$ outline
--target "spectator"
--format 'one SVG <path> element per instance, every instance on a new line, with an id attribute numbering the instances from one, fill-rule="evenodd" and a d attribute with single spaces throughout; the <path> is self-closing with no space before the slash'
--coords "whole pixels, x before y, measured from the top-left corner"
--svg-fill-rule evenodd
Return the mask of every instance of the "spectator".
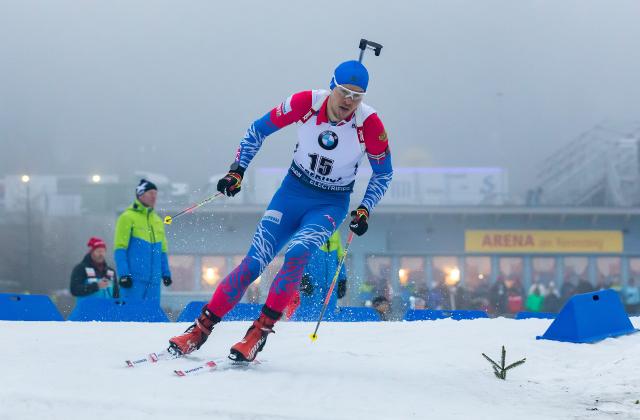
<path id="1" fill-rule="evenodd" d="M 423 298 L 411 295 L 409 299 L 409 309 L 426 309 L 426 300 Z"/>
<path id="2" fill-rule="evenodd" d="M 615 291 L 619 294 L 621 294 L 623 289 L 622 285 L 622 281 L 619 275 L 614 275 L 616 276 L 612 276 L 611 281 L 608 288 L 609 288 Z"/>
<path id="3" fill-rule="evenodd" d="M 534 283 L 530 289 L 530 290 L 525 303 L 525 306 L 528 311 L 535 312 L 541 312 L 544 302 L 545 298 L 542 292 L 541 284 Z"/>
<path id="4" fill-rule="evenodd" d="M 247 292 L 245 296 L 246 298 L 246 302 L 248 303 L 252 303 L 256 304 L 260 302 L 260 295 L 261 295 L 258 281 L 255 281 L 251 286 L 247 288 Z"/>
<path id="5" fill-rule="evenodd" d="M 163 222 L 154 209 L 157 197 L 157 188 L 152 182 L 142 179 L 136 189 L 136 198 L 133 204 L 119 216 L 116 224 L 115 241 L 115 260 L 120 278 L 121 296 L 125 298 L 160 300 L 160 282 L 168 287 L 172 283 L 167 254 L 167 244 Z"/>
<path id="6" fill-rule="evenodd" d="M 422 281 L 417 284 L 416 285 L 414 293 L 412 295 L 417 305 L 421 305 L 424 307 L 416 309 L 423 309 L 426 307 L 426 303 L 428 294 L 428 289 L 426 281 Z"/>
<path id="7" fill-rule="evenodd" d="M 467 309 L 476 310 L 481 310 L 487 312 L 492 312 L 490 300 L 490 291 L 491 289 L 488 283 L 483 282 L 479 285 L 473 290 L 469 291 L 469 301 Z"/>
<path id="8" fill-rule="evenodd" d="M 562 306 L 562 301 L 558 290 L 554 282 L 550 282 L 547 291 L 543 304 L 543 311 L 550 313 L 555 313 L 559 312 Z"/>
<path id="9" fill-rule="evenodd" d="M 378 312 L 382 321 L 388 321 L 390 316 L 391 310 L 391 306 L 389 300 L 384 296 L 378 296 L 373 299 L 372 303 L 372 307 Z"/>
<path id="10" fill-rule="evenodd" d="M 509 279 L 505 282 L 507 286 L 507 306 L 508 312 L 513 314 L 522 311 L 524 307 L 523 296 L 523 288 L 521 284 L 519 279 Z"/>
<path id="11" fill-rule="evenodd" d="M 107 265 L 105 260 L 106 250 L 106 244 L 101 238 L 95 237 L 91 237 L 87 244 L 89 251 L 78 265 L 75 266 L 72 272 L 70 282 L 70 291 L 72 295 L 78 298 L 93 297 L 105 298 L 118 297 L 118 287 L 115 281 L 115 271 Z"/>
<path id="12" fill-rule="evenodd" d="M 561 290 L 561 301 L 564 305 L 576 292 L 578 279 L 575 275 L 571 275 L 566 278 L 562 285 Z"/>
<path id="13" fill-rule="evenodd" d="M 593 286 L 590 282 L 583 278 L 580 278 L 580 279 L 574 291 L 574 294 L 580 294 L 587 293 L 591 292 L 595 290 Z"/>
<path id="14" fill-rule="evenodd" d="M 457 283 L 449 287 L 450 296 L 451 305 L 450 309 L 453 310 L 463 309 L 466 310 L 470 309 L 473 300 L 471 292 L 459 283 Z"/>
<path id="15" fill-rule="evenodd" d="M 432 282 L 430 291 L 428 291 L 426 305 L 428 309 L 442 310 L 450 308 L 450 299 L 449 290 L 444 281 L 444 279 L 440 279 L 442 280 Z"/>
<path id="16" fill-rule="evenodd" d="M 542 296 L 546 296 L 547 292 L 547 289 L 544 283 L 538 279 L 535 279 L 529 288 L 527 295 L 531 295 L 534 291 L 535 290 Z"/>
<path id="17" fill-rule="evenodd" d="M 373 297 L 376 295 L 374 294 L 375 288 L 375 284 L 370 279 L 366 279 L 361 283 L 358 291 L 360 303 L 361 301 L 366 307 L 368 303 L 370 307 Z"/>
<path id="18" fill-rule="evenodd" d="M 504 277 L 500 274 L 495 283 L 491 287 L 489 291 L 489 301 L 492 309 L 497 315 L 501 315 L 507 312 L 508 293 L 507 288 Z"/>
<path id="19" fill-rule="evenodd" d="M 623 299 L 627 313 L 632 314 L 637 314 L 640 310 L 640 287 L 636 284 L 636 280 L 634 277 L 630 277 L 627 286 L 625 286 L 622 292 L 623 296 Z"/>

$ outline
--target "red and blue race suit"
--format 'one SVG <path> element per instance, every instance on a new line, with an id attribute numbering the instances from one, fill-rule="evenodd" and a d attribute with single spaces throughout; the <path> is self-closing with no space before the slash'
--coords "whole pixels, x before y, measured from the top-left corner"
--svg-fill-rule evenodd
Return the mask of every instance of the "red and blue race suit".
<path id="1" fill-rule="evenodd" d="M 218 286 L 208 306 L 213 313 L 221 318 L 239 302 L 249 284 L 256 279 L 288 242 L 283 265 L 273 281 L 265 305 L 274 311 L 282 312 L 299 286 L 303 272 L 311 254 L 324 244 L 346 217 L 349 206 L 349 198 L 361 160 L 366 154 L 373 171 L 361 204 L 370 212 L 384 195 L 392 179 L 392 167 L 387 135 L 383 125 L 375 110 L 362 102 L 348 119 L 337 123 L 330 122 L 327 113 L 329 91 L 315 90 L 296 93 L 252 124 L 240 144 L 235 161 L 245 170 L 261 147 L 266 137 L 284 127 L 296 123 L 298 131 L 298 139 L 290 169 L 259 223 L 250 248 L 245 258 Z"/>

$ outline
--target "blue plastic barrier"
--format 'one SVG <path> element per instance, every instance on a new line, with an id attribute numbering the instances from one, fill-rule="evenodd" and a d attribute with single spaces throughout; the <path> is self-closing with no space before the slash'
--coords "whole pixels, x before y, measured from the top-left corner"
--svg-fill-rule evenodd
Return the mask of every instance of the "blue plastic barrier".
<path id="1" fill-rule="evenodd" d="M 380 317 L 378 313 L 374 308 L 368 307 L 340 307 L 339 310 L 328 315 L 326 320 L 333 322 L 371 322 L 380 321 Z"/>
<path id="2" fill-rule="evenodd" d="M 252 321 L 258 318 L 264 305 L 260 304 L 238 303 L 231 311 L 224 316 L 223 321 Z"/>
<path id="3" fill-rule="evenodd" d="M 288 321 L 305 322 L 310 322 L 317 321 L 319 317 L 320 313 L 320 309 L 313 307 L 312 308 L 299 306 L 296 310 L 292 316 Z M 325 321 L 329 316 L 329 309 L 325 314 Z"/>
<path id="4" fill-rule="evenodd" d="M 543 335 L 535 338 L 577 343 L 592 343 L 608 337 L 614 337 L 639 331 L 633 327 L 618 295 L 614 290 L 609 289 L 600 291 L 576 295 L 569 300 Z"/>
<path id="5" fill-rule="evenodd" d="M 144 300 L 124 299 L 86 298 L 78 301 L 75 308 L 69 316 L 68 321 L 92 321 L 115 322 L 169 322 L 168 318 L 157 302 Z"/>
<path id="6" fill-rule="evenodd" d="M 529 312 L 521 311 L 523 312 L 518 312 L 515 317 L 516 320 L 527 319 L 533 319 L 531 318 L 540 319 L 555 319 L 558 314 L 554 313 L 540 312 Z"/>
<path id="7" fill-rule="evenodd" d="M 489 318 L 486 312 L 478 310 L 454 310 L 450 311 L 446 310 L 410 309 L 405 313 L 404 320 L 405 321 L 436 320 L 450 318 L 456 320 L 468 320 L 482 318 Z"/>
<path id="8" fill-rule="evenodd" d="M 62 316 L 48 296 L 44 295 L 1 294 L 0 295 L 0 320 L 21 321 L 64 321 Z"/>
<path id="9" fill-rule="evenodd" d="M 200 315 L 202 308 L 207 302 L 201 301 L 193 301 L 188 303 L 177 318 L 176 322 L 193 322 Z"/>
<path id="10" fill-rule="evenodd" d="M 325 313 L 324 321 L 334 322 L 351 322 L 380 321 L 380 318 L 375 309 L 366 307 L 341 307 L 338 311 Z M 263 305 L 259 304 L 239 303 L 222 319 L 225 321 L 248 321 L 255 320 L 259 315 Z M 203 301 L 193 301 L 188 304 L 178 317 L 177 322 L 191 322 L 199 316 L 202 308 L 207 303 Z M 309 311 L 304 308 L 298 308 L 290 320 L 291 321 L 306 321 L 308 322 L 317 321 L 319 316 L 319 312 L 316 307 Z"/>
<path id="11" fill-rule="evenodd" d="M 225 321 L 248 321 L 257 319 L 259 315 L 263 305 L 261 304 L 238 303 L 229 313 L 227 313 L 223 319 Z M 191 301 L 184 309 L 179 316 L 176 322 L 193 322 L 200 315 L 202 308 L 207 302 L 203 301 Z"/>
<path id="12" fill-rule="evenodd" d="M 338 307 L 333 310 L 327 310 L 323 317 L 323 321 L 332 322 L 373 322 L 381 320 L 377 311 L 370 307 Z M 313 307 L 298 307 L 289 321 L 302 322 L 317 322 L 320 315 L 321 308 Z"/>

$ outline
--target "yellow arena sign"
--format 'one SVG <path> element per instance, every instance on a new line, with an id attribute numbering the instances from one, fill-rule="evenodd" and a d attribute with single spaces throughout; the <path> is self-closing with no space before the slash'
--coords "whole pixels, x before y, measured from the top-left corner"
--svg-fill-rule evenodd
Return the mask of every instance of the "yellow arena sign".
<path id="1" fill-rule="evenodd" d="M 465 235 L 465 251 L 483 253 L 621 253 L 623 249 L 623 236 L 621 231 L 590 230 L 586 231 L 544 230 L 466 230 Z"/>

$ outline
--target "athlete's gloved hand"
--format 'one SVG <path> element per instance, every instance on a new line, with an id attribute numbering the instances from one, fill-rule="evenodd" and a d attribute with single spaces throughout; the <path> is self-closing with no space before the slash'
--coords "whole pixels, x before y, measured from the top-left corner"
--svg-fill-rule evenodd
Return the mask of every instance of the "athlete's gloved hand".
<path id="1" fill-rule="evenodd" d="M 123 288 L 131 288 L 133 284 L 132 277 L 129 275 L 124 275 L 120 277 L 119 282 L 120 286 Z"/>
<path id="2" fill-rule="evenodd" d="M 241 183 L 243 176 L 244 172 L 244 168 L 237 166 L 236 168 L 229 171 L 227 175 L 219 180 L 217 184 L 217 190 L 222 193 L 230 197 L 235 196 L 241 189 Z"/>
<path id="3" fill-rule="evenodd" d="M 163 276 L 162 278 L 163 284 L 167 287 L 168 287 L 172 284 L 172 280 L 170 276 Z"/>
<path id="4" fill-rule="evenodd" d="M 314 288 L 313 284 L 311 283 L 310 276 L 309 274 L 305 273 L 302 278 L 301 280 L 300 287 L 300 293 L 304 294 L 306 296 L 310 296 L 313 294 Z"/>
<path id="5" fill-rule="evenodd" d="M 347 288 L 347 280 L 345 279 L 340 279 L 339 281 L 338 279 L 337 290 L 337 297 L 338 299 L 342 299 L 346 294 Z"/>
<path id="6" fill-rule="evenodd" d="M 359 236 L 363 235 L 367 231 L 368 227 L 368 222 L 369 212 L 364 206 L 360 206 L 356 210 L 351 211 L 352 220 L 349 225 L 352 232 Z"/>

